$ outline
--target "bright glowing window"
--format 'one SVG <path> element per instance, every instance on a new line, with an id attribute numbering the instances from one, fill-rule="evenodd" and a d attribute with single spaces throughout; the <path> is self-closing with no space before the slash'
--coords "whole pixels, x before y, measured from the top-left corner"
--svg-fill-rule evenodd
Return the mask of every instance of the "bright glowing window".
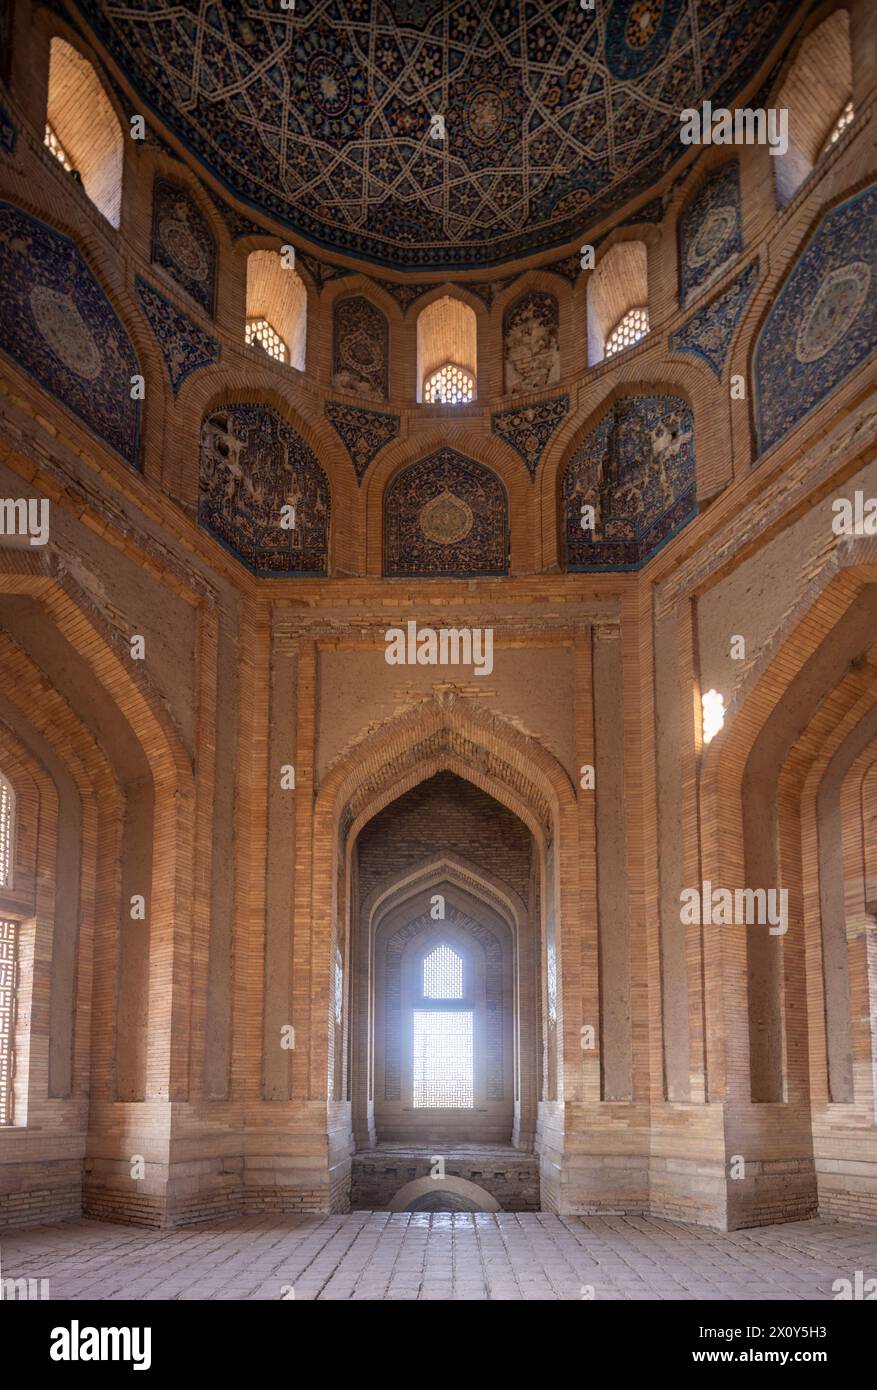
<path id="1" fill-rule="evenodd" d="M 450 1108 L 457 1109 L 474 1108 L 473 1011 L 415 1010 L 413 1017 L 413 1103 L 415 1108 Z"/>
<path id="2" fill-rule="evenodd" d="M 825 154 L 838 139 L 843 132 L 852 122 L 854 118 L 854 107 L 851 99 L 846 104 L 836 121 L 820 153 Z"/>
<path id="3" fill-rule="evenodd" d="M 246 341 L 248 345 L 254 345 L 260 347 L 271 357 L 281 362 L 287 362 L 287 348 L 277 332 L 266 318 L 253 318 L 246 321 Z"/>
<path id="4" fill-rule="evenodd" d="M 13 870 L 14 821 L 15 802 L 14 792 L 6 779 L 0 776 L 0 887 L 8 888 L 12 886 Z"/>
<path id="5" fill-rule="evenodd" d="M 649 319 L 647 307 L 636 307 L 627 312 L 609 335 L 606 343 L 605 356 L 609 357 L 631 346 L 648 333 L 649 329 Z"/>
<path id="6" fill-rule="evenodd" d="M 457 404 L 471 402 L 474 398 L 474 378 L 462 368 L 453 364 L 446 364 L 428 377 L 424 384 L 423 399 L 427 403 Z"/>
<path id="7" fill-rule="evenodd" d="M 13 1097 L 15 998 L 18 935 L 18 924 L 14 921 L 0 920 L 0 1125 L 12 1124 L 13 1118 Z"/>
<path id="8" fill-rule="evenodd" d="M 45 128 L 44 141 L 45 145 L 67 172 L 73 172 L 73 165 L 51 125 L 47 123 Z"/>
<path id="9" fill-rule="evenodd" d="M 423 995 L 425 999 L 443 1000 L 463 998 L 463 963 L 461 957 L 445 944 L 440 944 L 423 961 Z"/>

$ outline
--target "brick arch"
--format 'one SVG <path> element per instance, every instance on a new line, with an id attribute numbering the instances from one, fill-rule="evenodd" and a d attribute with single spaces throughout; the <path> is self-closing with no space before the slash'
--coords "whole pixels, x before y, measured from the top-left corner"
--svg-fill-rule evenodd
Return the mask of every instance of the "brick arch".
<path id="1" fill-rule="evenodd" d="M 48 686 L 41 671 L 5 631 L 0 631 L 0 762 L 20 790 L 31 792 L 23 810 L 31 815 L 28 866 L 8 901 L 12 911 L 24 914 L 22 945 L 27 955 L 25 1011 L 32 1023 L 24 1042 L 27 1052 L 21 1083 L 27 1094 L 20 1097 L 30 1122 L 58 1127 L 57 1105 L 64 1102 L 69 1130 L 85 1132 L 87 1094 L 112 1098 L 108 1080 L 112 1073 L 112 1010 L 95 1004 L 97 998 L 111 996 L 113 965 L 92 988 L 92 960 L 114 962 L 119 917 L 115 870 L 120 850 L 120 826 L 124 808 L 119 787 L 105 752 L 54 687 Z M 74 1182 L 75 1215 L 79 1210 L 79 1174 L 69 1169 L 59 1183 Z M 38 1066 L 28 1073 L 27 1060 L 38 1058 Z"/>
<path id="2" fill-rule="evenodd" d="M 468 1180 L 452 1176 L 439 1179 L 428 1177 L 413 1180 L 403 1186 L 396 1192 L 387 1209 L 391 1211 L 405 1212 L 411 1203 L 425 1197 L 444 1194 L 460 1199 L 461 1206 L 452 1209 L 493 1213 L 501 1210 L 499 1202 L 483 1187 Z"/>
<path id="3" fill-rule="evenodd" d="M 400 323 L 404 317 L 404 313 L 399 303 L 382 282 L 371 277 L 364 272 L 351 269 L 345 270 L 343 274 L 325 283 L 322 290 L 321 299 L 330 327 L 333 319 L 335 303 L 347 297 L 360 297 L 368 300 L 384 314 L 390 324 Z"/>
<path id="4" fill-rule="evenodd" d="M 327 1018 L 334 943 L 345 908 L 351 847 L 363 825 L 398 796 L 441 770 L 450 771 L 479 787 L 516 814 L 527 825 L 538 844 L 543 881 L 548 854 L 554 853 L 565 867 L 557 891 L 560 922 L 572 914 L 578 891 L 574 790 L 564 769 L 541 744 L 498 716 L 475 708 L 467 698 L 448 693 L 425 701 L 362 738 L 332 765 L 317 791 L 314 804 L 315 869 L 311 881 L 312 927 L 310 947 L 311 1014 L 315 1018 Z M 309 1096 L 325 1096 L 327 1045 L 317 1029 L 309 1063 Z"/>
<path id="5" fill-rule="evenodd" d="M 527 907 L 515 890 L 499 878 L 456 854 L 442 852 L 423 861 L 420 865 L 405 869 L 389 883 L 376 888 L 363 902 L 362 910 L 369 922 L 376 925 L 397 903 L 442 880 L 452 882 L 465 891 L 471 891 L 486 902 L 506 921 L 513 933 L 518 931 L 527 914 Z"/>
<path id="6" fill-rule="evenodd" d="M 807 1005 L 809 1039 L 809 1095 L 820 1103 L 843 1102 L 859 1106 L 865 1124 L 874 1123 L 873 1039 L 867 1022 L 871 1009 L 865 924 L 870 921 L 865 876 L 866 821 L 862 803 L 864 783 L 877 762 L 877 647 L 873 646 L 864 660 L 851 666 L 814 714 L 785 763 L 779 781 L 778 818 L 780 823 L 782 876 L 801 897 L 809 989 Z M 812 847 L 809 854 L 795 853 L 797 843 Z M 868 1056 L 868 1065 L 856 1067 L 857 1060 Z M 851 921 L 858 919 L 858 932 L 850 932 Z"/>
<path id="7" fill-rule="evenodd" d="M 877 582 L 877 537 L 856 540 L 855 561 L 849 544 L 837 546 L 807 595 L 786 618 L 773 641 L 764 648 L 734 694 L 727 711 L 724 729 L 707 745 L 702 745 L 698 720 L 696 742 L 700 756 L 700 789 L 702 840 L 701 877 L 720 884 L 739 885 L 747 883 L 747 866 L 754 829 L 744 806 L 744 788 L 758 740 L 800 674 L 820 650 L 868 586 Z M 740 1008 L 746 1000 L 746 960 L 709 936 L 704 943 L 707 1011 L 721 1015 L 726 1007 Z M 710 1099 L 721 1099 L 728 1084 L 744 1099 L 749 1097 L 750 1047 L 732 1055 L 732 1066 L 713 1041 L 714 1029 L 706 1030 Z"/>
<path id="8" fill-rule="evenodd" d="M 179 1098 L 188 1093 L 189 1044 L 188 1027 L 190 1001 L 186 987 L 169 989 L 170 974 L 178 983 L 188 972 L 190 921 L 181 906 L 190 899 L 193 881 L 194 817 L 194 779 L 191 761 L 180 736 L 146 674 L 132 666 L 124 637 L 113 631 L 69 574 L 57 574 L 31 555 L 0 557 L 0 592 L 26 595 L 35 599 L 120 712 L 141 752 L 152 779 L 152 864 L 157 867 L 150 878 L 148 990 L 149 1028 L 145 1044 L 144 1083 L 146 1095 Z"/>
<path id="9" fill-rule="evenodd" d="M 477 922 L 484 908 L 491 925 L 484 927 L 497 941 L 502 954 L 501 967 L 504 973 L 506 955 L 518 985 L 506 997 L 507 1019 L 502 1049 L 508 1045 L 515 1060 L 510 1078 L 515 1106 L 513 1125 L 516 1143 L 525 1148 L 535 1131 L 541 1061 L 540 1028 L 542 967 L 540 955 L 538 917 L 506 881 L 455 853 L 444 851 L 404 868 L 374 889 L 360 905 L 357 922 L 351 922 L 351 978 L 359 993 L 350 999 L 350 1032 L 360 1029 L 349 1051 L 352 1058 L 351 1092 L 355 1135 L 361 1137 L 368 1131 L 373 1134 L 374 1120 L 370 1113 L 368 1079 L 360 1060 L 372 1053 L 361 1046 L 363 1020 L 372 1017 L 379 965 L 374 953 L 384 924 L 407 907 L 419 918 L 430 906 L 433 892 L 441 886 L 449 903 Z M 506 935 L 509 948 L 498 936 Z"/>

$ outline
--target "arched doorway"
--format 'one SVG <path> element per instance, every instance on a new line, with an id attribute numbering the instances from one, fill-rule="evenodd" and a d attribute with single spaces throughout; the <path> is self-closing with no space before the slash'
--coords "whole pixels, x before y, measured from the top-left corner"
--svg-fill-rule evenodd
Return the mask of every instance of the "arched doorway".
<path id="1" fill-rule="evenodd" d="M 314 1002 L 328 1004 L 328 1048 L 309 1052 L 314 1083 L 328 1074 L 329 1161 L 334 1204 L 373 1208 L 385 1210 L 387 1193 L 374 1166 L 359 1162 L 386 1146 L 394 1185 L 431 1173 L 432 1158 L 448 1159 L 447 1173 L 503 1190 L 502 1207 L 530 1211 L 557 1201 L 556 1141 L 563 1127 L 562 1063 L 563 1021 L 559 924 L 578 896 L 574 795 L 567 773 L 536 740 L 453 692 L 442 692 L 385 724 L 346 752 L 323 779 L 315 804 L 314 840 L 332 845 L 332 853 L 314 860 L 312 940 L 328 944 L 314 954 Z M 463 962 L 468 958 L 472 990 L 462 1001 L 472 1027 L 472 1106 L 414 1105 L 414 1015 L 435 1002 L 423 990 L 424 943 L 451 946 L 452 930 Z M 388 944 L 390 958 L 389 989 L 408 993 L 391 999 L 396 1021 L 395 1064 L 388 1069 Z M 370 1173 L 366 1200 L 357 1200 L 356 1165 Z M 445 917 L 431 915 L 437 898 L 444 899 Z"/>
<path id="2" fill-rule="evenodd" d="M 358 1147 L 384 1143 L 435 1146 L 441 1143 L 489 1143 L 533 1147 L 541 1060 L 540 1045 L 539 852 L 525 824 L 485 792 L 451 772 L 440 772 L 418 784 L 379 812 L 359 833 L 351 865 L 352 899 L 360 904 L 351 932 L 350 1066 L 355 1140 Z"/>

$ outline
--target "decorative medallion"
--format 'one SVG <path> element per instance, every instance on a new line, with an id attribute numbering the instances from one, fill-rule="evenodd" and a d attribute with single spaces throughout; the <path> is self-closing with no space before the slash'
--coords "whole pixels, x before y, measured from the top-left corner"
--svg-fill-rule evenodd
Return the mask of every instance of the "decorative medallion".
<path id="1" fill-rule="evenodd" d="M 471 531 L 474 519 L 471 508 L 460 498 L 455 496 L 446 489 L 442 493 L 425 504 L 419 515 L 420 530 L 427 539 L 441 545 L 451 545 L 465 538 Z"/>
<path id="2" fill-rule="evenodd" d="M 216 264 L 215 242 L 207 220 L 185 188 L 163 178 L 155 178 L 153 190 L 153 211 L 151 245 L 151 261 L 166 272 L 211 318 L 214 310 L 214 287 Z"/>
<path id="3" fill-rule="evenodd" d="M 10 203 L 0 203 L 0 348 L 50 394 L 131 465 L 138 465 L 140 402 L 131 396 L 132 378 L 142 372 L 130 336 L 73 240 Z"/>
<path id="4" fill-rule="evenodd" d="M 872 185 L 826 212 L 783 284 L 758 335 L 753 360 L 756 428 L 761 452 L 771 448 L 874 352 L 877 338 L 877 232 L 877 183 Z"/>
<path id="5" fill-rule="evenodd" d="M 333 319 L 333 386 L 338 390 L 373 399 L 386 399 L 388 392 L 388 323 L 382 311 L 361 295 L 335 301 Z"/>
<path id="6" fill-rule="evenodd" d="M 384 566 L 386 575 L 413 576 L 470 576 L 508 573 L 508 502 L 502 482 L 491 470 L 446 446 L 398 472 L 388 487 L 384 502 Z"/>
<path id="7" fill-rule="evenodd" d="M 85 380 L 92 381 L 97 378 L 103 365 L 101 355 L 93 336 L 76 306 L 75 293 L 71 291 L 65 293 L 45 285 L 39 284 L 31 289 L 28 297 L 31 310 L 38 330 L 48 345 L 69 370 Z"/>
<path id="8" fill-rule="evenodd" d="M 852 326 L 866 301 L 871 281 L 871 268 L 864 261 L 854 261 L 830 271 L 822 282 L 813 301 L 807 306 L 796 335 L 795 352 L 798 361 L 804 364 L 816 362 L 838 344 Z"/>
<path id="9" fill-rule="evenodd" d="M 684 303 L 719 278 L 743 249 L 741 204 L 738 161 L 734 158 L 727 161 L 694 193 L 681 212 L 678 227 L 680 279 L 680 301 Z"/>

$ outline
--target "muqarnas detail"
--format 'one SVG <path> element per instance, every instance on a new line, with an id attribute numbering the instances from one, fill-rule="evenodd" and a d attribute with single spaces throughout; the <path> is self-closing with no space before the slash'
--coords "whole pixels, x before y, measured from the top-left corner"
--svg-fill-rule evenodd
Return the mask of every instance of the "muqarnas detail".
<path id="1" fill-rule="evenodd" d="M 333 317 L 333 385 L 335 389 L 374 400 L 386 399 L 388 387 L 388 324 L 383 312 L 363 296 L 351 296 L 335 302 Z"/>
<path id="2" fill-rule="evenodd" d="M 692 411 L 683 399 L 672 396 L 632 396 L 620 397 L 572 455 L 563 474 L 562 489 L 566 569 L 573 571 L 630 570 L 637 568 L 693 516 L 696 509 L 696 484 Z M 582 527 L 583 508 L 594 508 L 594 528 Z"/>
<path id="3" fill-rule="evenodd" d="M 166 272 L 212 318 L 214 312 L 216 265 L 216 245 L 208 223 L 198 206 L 183 187 L 164 178 L 156 178 L 153 187 L 153 210 L 150 252 L 152 263 Z"/>
<path id="4" fill-rule="evenodd" d="M 369 464 L 384 446 L 399 435 L 400 421 L 398 416 L 332 401 L 326 401 L 324 408 L 326 416 L 346 447 L 360 485 Z"/>
<path id="5" fill-rule="evenodd" d="M 874 351 L 877 334 L 877 183 L 825 213 L 785 282 L 759 334 L 754 355 L 755 415 L 760 453 L 769 449 L 794 427 Z"/>
<path id="6" fill-rule="evenodd" d="M 689 200 L 680 215 L 678 228 L 680 293 L 680 302 L 684 304 L 718 278 L 743 250 L 739 165 L 735 158 L 722 165 Z"/>
<path id="7" fill-rule="evenodd" d="M 74 242 L 12 204 L 0 203 L 0 280 L 4 287 L 0 300 L 0 347 L 44 388 L 130 464 L 137 467 L 140 429 L 140 402 L 132 397 L 132 379 L 141 370 L 129 335 Z"/>
<path id="8" fill-rule="evenodd" d="M 560 377 L 560 360 L 558 342 L 558 303 L 553 295 L 539 291 L 531 291 L 521 296 L 505 312 L 503 322 L 505 388 L 507 392 L 538 390 L 556 384 Z"/>
<path id="9" fill-rule="evenodd" d="M 524 461 L 533 480 L 545 449 L 552 435 L 562 422 L 569 410 L 569 396 L 565 395 L 553 399 L 494 413 L 491 419 L 492 432 L 506 440 Z"/>
<path id="10" fill-rule="evenodd" d="M 136 274 L 135 288 L 141 308 L 158 342 L 173 391 L 177 392 L 188 375 L 200 367 L 217 363 L 220 357 L 220 344 L 179 310 L 146 281 Z"/>
<path id="11" fill-rule="evenodd" d="M 751 297 L 758 279 L 759 263 L 758 258 L 745 268 L 729 287 L 703 308 L 699 310 L 669 336 L 668 343 L 671 350 L 701 357 L 721 379 L 732 339 L 741 317 Z"/>
<path id="12" fill-rule="evenodd" d="M 314 455 L 295 430 L 268 406 L 239 403 L 214 412 L 202 425 L 199 476 L 199 522 L 258 576 L 324 575 L 327 571 L 330 497 L 328 481 Z"/>
<path id="13" fill-rule="evenodd" d="M 500 479 L 486 467 L 446 446 L 402 470 L 388 487 L 384 507 L 385 575 L 462 577 L 505 574 L 508 569 L 508 507 L 505 489 Z"/>

